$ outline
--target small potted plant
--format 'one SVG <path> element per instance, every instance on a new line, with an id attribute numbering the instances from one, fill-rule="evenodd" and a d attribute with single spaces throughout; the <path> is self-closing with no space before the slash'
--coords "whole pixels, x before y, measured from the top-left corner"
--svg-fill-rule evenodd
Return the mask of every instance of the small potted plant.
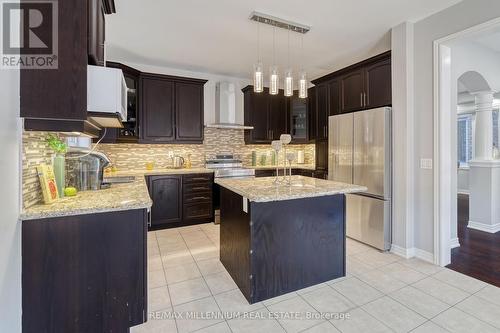
<path id="1" fill-rule="evenodd" d="M 49 146 L 55 153 L 53 160 L 53 164 L 54 174 L 56 179 L 56 183 L 58 190 L 60 198 L 64 197 L 65 179 L 65 154 L 67 150 L 67 145 L 60 139 L 56 135 L 48 134 L 46 141 Z"/>

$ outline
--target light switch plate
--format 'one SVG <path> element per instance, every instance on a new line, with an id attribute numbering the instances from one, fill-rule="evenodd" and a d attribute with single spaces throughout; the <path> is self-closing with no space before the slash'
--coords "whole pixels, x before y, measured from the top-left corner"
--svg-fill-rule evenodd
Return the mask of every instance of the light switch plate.
<path id="1" fill-rule="evenodd" d="M 432 169 L 433 167 L 433 161 L 432 159 L 422 158 L 420 161 L 420 168 L 423 169 Z"/>
<path id="2" fill-rule="evenodd" d="M 243 197 L 243 211 L 246 213 L 248 213 L 248 199 L 245 197 Z"/>

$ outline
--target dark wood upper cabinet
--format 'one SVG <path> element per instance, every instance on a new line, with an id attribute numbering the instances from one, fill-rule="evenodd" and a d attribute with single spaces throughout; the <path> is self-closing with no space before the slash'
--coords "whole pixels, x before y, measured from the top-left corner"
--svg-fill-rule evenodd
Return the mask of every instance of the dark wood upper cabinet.
<path id="1" fill-rule="evenodd" d="M 342 112 L 349 112 L 359 110 L 363 108 L 364 104 L 364 69 L 359 69 L 348 73 L 341 77 L 340 81 L 341 83 L 341 98 Z"/>
<path id="2" fill-rule="evenodd" d="M 286 134 L 289 132 L 287 127 L 287 98 L 281 93 L 277 95 L 269 95 L 269 122 L 270 140 L 279 140 L 281 135 L 282 134 Z"/>
<path id="3" fill-rule="evenodd" d="M 141 125 L 140 141 L 147 142 L 171 142 L 175 140 L 175 130 L 174 126 L 175 122 L 174 103 L 175 93 L 174 89 L 175 85 L 173 81 L 153 76 L 145 75 L 140 78 L 140 87 L 142 98 L 140 123 Z"/>
<path id="4" fill-rule="evenodd" d="M 390 105 L 392 104 L 392 88 L 391 65 L 391 59 L 386 59 L 379 62 L 369 65 L 365 69 L 365 82 L 366 87 L 365 108 L 375 108 Z"/>
<path id="5" fill-rule="evenodd" d="M 103 0 L 88 0 L 88 52 L 89 64 L 104 66 L 105 61 L 104 57 L 105 53 L 105 21 L 106 9 Z"/>
<path id="6" fill-rule="evenodd" d="M 329 105 L 329 116 L 336 115 L 341 113 L 340 87 L 339 81 L 338 79 L 334 79 L 328 83 Z"/>
<path id="7" fill-rule="evenodd" d="M 317 120 L 316 113 L 317 115 L 316 106 L 316 87 L 312 87 L 308 89 L 308 109 L 309 107 L 308 118 L 309 122 L 308 126 L 309 132 L 309 140 L 313 140 L 316 138 L 317 134 Z"/>
<path id="8" fill-rule="evenodd" d="M 139 127 L 140 137 L 139 142 L 144 143 L 203 143 L 204 109 L 203 86 L 208 81 L 204 80 L 145 73 L 140 76 L 139 96 L 141 108 L 139 110 Z"/>
<path id="9" fill-rule="evenodd" d="M 153 202 L 153 205 L 151 209 L 151 226 L 175 223 L 180 223 L 182 220 L 182 175 L 166 175 L 164 176 L 149 176 L 149 192 Z"/>
<path id="10" fill-rule="evenodd" d="M 329 105 L 328 84 L 322 84 L 316 87 L 316 120 L 317 118 L 316 127 L 316 139 L 321 140 L 327 138 L 328 134 L 328 125 Z"/>
<path id="11" fill-rule="evenodd" d="M 245 143 L 270 143 L 269 118 L 269 95 L 267 87 L 262 93 L 253 93 L 253 87 L 250 86 L 243 89 L 244 95 L 244 111 L 245 125 L 255 127 L 251 130 L 245 130 Z"/>
<path id="12" fill-rule="evenodd" d="M 341 113 L 358 111 L 385 106 L 390 106 L 392 102 L 391 63 L 391 52 L 389 51 L 348 67 L 327 75 L 321 78 L 312 81 L 316 86 L 327 85 L 329 90 L 328 95 L 329 111 L 329 115 L 333 115 Z M 316 134 L 321 138 L 321 131 Z"/>
<path id="13" fill-rule="evenodd" d="M 279 140 L 281 134 L 292 134 L 292 143 L 302 143 L 310 141 L 309 135 L 310 131 L 309 127 L 310 121 L 308 99 L 299 99 L 296 91 L 292 97 L 284 97 L 284 90 L 280 90 L 278 95 L 270 95 L 268 87 L 261 93 L 254 93 L 253 86 L 248 86 L 242 89 L 244 96 L 244 113 L 245 125 L 255 127 L 251 130 L 245 130 L 245 144 L 267 144 L 274 140 Z"/>
<path id="14" fill-rule="evenodd" d="M 176 112 L 176 139 L 182 141 L 194 141 L 198 142 L 203 141 L 204 111 L 203 89 L 203 85 L 196 83 L 185 83 L 177 82 L 175 84 Z"/>
<path id="15" fill-rule="evenodd" d="M 44 70 L 20 69 L 20 116 L 25 119 L 23 127 L 27 130 L 54 131 L 69 132 L 73 131 L 84 132 L 98 136 L 98 129 L 87 121 L 87 64 L 104 64 L 105 14 L 110 14 L 115 12 L 114 0 L 91 0 L 87 1 L 75 0 L 58 1 L 58 33 L 57 68 Z M 41 31 L 36 32 L 42 36 L 51 35 L 52 31 L 42 31 L 52 28 L 50 24 L 40 26 Z"/>
<path id="16" fill-rule="evenodd" d="M 307 143 L 309 140 L 309 109 L 309 98 L 303 99 L 298 97 L 298 92 L 296 91 L 293 96 L 288 100 L 289 126 L 289 133 L 291 134 L 293 143 Z"/>
<path id="17" fill-rule="evenodd" d="M 78 131 L 77 127 L 83 127 L 83 123 L 87 118 L 87 64 L 88 60 L 87 51 L 87 2 L 79 0 L 67 0 L 58 2 L 58 45 L 58 68 L 44 70 L 20 69 L 20 116 L 24 118 L 47 119 L 56 127 L 52 130 L 57 130 L 57 120 L 68 120 L 70 124 L 74 126 L 73 130 Z M 25 129 L 30 130 L 44 130 L 44 128 L 35 126 L 31 127 L 25 123 Z M 40 35 L 51 34 L 51 31 L 40 31 Z M 41 124 L 39 121 L 34 124 Z M 70 132 L 72 127 L 68 127 Z"/>

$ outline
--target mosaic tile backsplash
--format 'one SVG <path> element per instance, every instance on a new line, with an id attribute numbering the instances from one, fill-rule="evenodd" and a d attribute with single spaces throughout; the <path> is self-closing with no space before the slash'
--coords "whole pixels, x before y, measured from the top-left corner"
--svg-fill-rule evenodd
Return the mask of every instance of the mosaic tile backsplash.
<path id="1" fill-rule="evenodd" d="M 156 168 L 163 168 L 172 166 L 172 162 L 171 155 L 177 155 L 187 158 L 189 154 L 191 158 L 192 167 L 204 167 L 206 159 L 210 159 L 214 158 L 216 154 L 233 154 L 237 158 L 242 160 L 245 166 L 251 166 L 252 162 L 252 151 L 257 152 L 257 163 L 261 160 L 261 155 L 266 155 L 266 161 L 270 165 L 272 149 L 269 145 L 245 145 L 244 140 L 244 130 L 225 129 L 205 128 L 203 144 L 193 145 L 163 144 L 103 144 L 99 145 L 98 150 L 106 154 L 115 166 L 120 170 L 138 170 L 145 169 L 145 162 L 154 162 Z M 315 144 L 305 144 L 303 145 L 293 145 L 289 146 L 288 151 L 296 152 L 303 149 L 306 164 L 314 164 Z M 279 163 L 282 159 L 284 154 L 280 154 Z"/>
<path id="2" fill-rule="evenodd" d="M 193 168 L 204 167 L 206 159 L 212 159 L 217 154 L 233 154 L 237 158 L 242 160 L 245 166 L 252 166 L 252 152 L 255 151 L 257 155 L 257 166 L 263 160 L 262 156 L 265 155 L 266 164 L 271 164 L 273 151 L 269 145 L 244 145 L 244 130 L 225 129 L 205 128 L 203 144 L 186 145 L 170 144 L 100 144 L 96 149 L 106 154 L 117 169 L 122 171 L 131 170 L 144 170 L 146 162 L 155 162 L 155 168 L 164 168 L 172 166 L 171 155 L 178 155 L 187 158 L 189 154 Z M 42 194 L 36 170 L 36 166 L 43 163 L 52 164 L 53 153 L 45 142 L 48 132 L 23 132 L 22 176 L 23 207 L 27 208 L 42 201 Z M 305 144 L 289 146 L 288 151 L 292 152 L 304 151 L 305 163 L 310 165 L 315 163 L 315 144 Z M 281 152 L 278 163 L 282 163 L 283 155 Z"/>
<path id="3" fill-rule="evenodd" d="M 22 184 L 23 208 L 27 208 L 42 201 L 42 193 L 36 169 L 36 166 L 42 164 L 52 164 L 54 153 L 49 147 L 46 142 L 47 132 L 31 132 L 25 131 L 22 138 L 23 143 L 22 148 Z"/>

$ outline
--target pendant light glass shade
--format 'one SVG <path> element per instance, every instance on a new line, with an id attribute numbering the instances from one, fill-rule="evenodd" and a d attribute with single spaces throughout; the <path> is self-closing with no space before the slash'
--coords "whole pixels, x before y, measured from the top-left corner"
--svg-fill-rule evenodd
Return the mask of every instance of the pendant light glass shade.
<path id="1" fill-rule="evenodd" d="M 307 98 L 308 96 L 308 91 L 307 76 L 305 72 L 303 72 L 300 74 L 299 81 L 299 98 Z"/>
<path id="2" fill-rule="evenodd" d="M 270 77 L 269 90 L 269 94 L 273 95 L 277 95 L 279 92 L 279 74 L 278 69 L 276 66 L 272 66 L 270 70 Z"/>
<path id="3" fill-rule="evenodd" d="M 285 72 L 284 85 L 284 94 L 286 97 L 290 97 L 293 96 L 293 74 L 291 69 L 289 69 Z"/>
<path id="4" fill-rule="evenodd" d="M 262 63 L 258 63 L 254 65 L 254 92 L 259 93 L 263 92 L 264 88 L 263 80 L 264 80 L 263 66 Z"/>

